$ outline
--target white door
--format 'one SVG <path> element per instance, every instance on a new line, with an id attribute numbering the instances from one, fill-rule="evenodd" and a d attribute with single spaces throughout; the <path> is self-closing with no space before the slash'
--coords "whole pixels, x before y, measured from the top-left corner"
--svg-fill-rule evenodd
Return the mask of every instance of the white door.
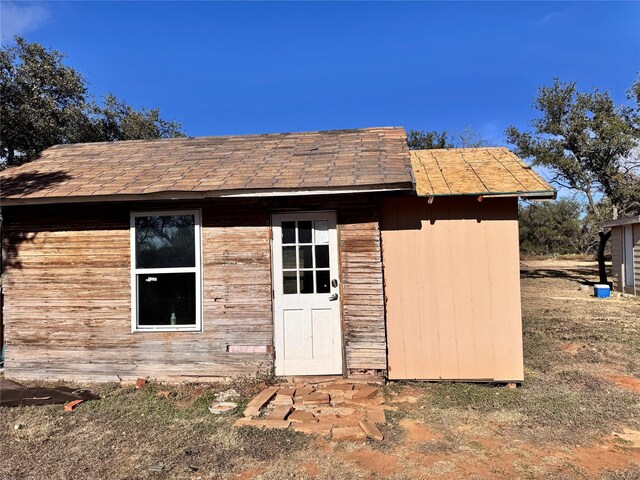
<path id="1" fill-rule="evenodd" d="M 311 213 L 277 214 L 272 215 L 273 241 L 274 334 L 276 366 L 276 375 L 329 375 L 342 373 L 342 346 L 340 312 L 336 218 L 335 212 L 309 212 Z"/>

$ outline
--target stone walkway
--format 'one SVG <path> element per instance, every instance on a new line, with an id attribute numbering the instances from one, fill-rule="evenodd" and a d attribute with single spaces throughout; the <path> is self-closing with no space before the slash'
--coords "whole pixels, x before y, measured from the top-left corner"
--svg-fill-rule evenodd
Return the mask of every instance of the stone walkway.
<path id="1" fill-rule="evenodd" d="M 380 441 L 384 437 L 376 425 L 386 423 L 385 410 L 395 410 L 395 407 L 385 405 L 385 401 L 380 392 L 380 387 L 362 383 L 350 382 L 345 380 L 322 383 L 295 383 L 269 387 L 258 394 L 248 404 L 244 412 L 244 417 L 236 421 L 234 425 L 238 427 L 249 426 L 272 428 L 289 428 L 309 434 L 331 435 L 334 441 L 364 441 L 367 437 Z"/>

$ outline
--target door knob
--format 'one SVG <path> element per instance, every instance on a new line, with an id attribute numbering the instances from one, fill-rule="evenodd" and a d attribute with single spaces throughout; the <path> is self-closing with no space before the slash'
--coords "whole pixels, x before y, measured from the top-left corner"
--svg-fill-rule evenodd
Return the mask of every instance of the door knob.
<path id="1" fill-rule="evenodd" d="M 332 301 L 336 301 L 338 298 L 338 294 L 336 293 L 334 293 L 330 295 L 329 300 Z"/>

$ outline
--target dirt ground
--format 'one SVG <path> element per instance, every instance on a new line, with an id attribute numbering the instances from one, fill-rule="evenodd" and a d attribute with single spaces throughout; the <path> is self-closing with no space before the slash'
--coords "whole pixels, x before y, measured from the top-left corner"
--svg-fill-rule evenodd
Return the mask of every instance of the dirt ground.
<path id="1" fill-rule="evenodd" d="M 173 479 L 268 479 L 301 478 L 351 479 L 374 478 L 413 479 L 419 478 L 452 479 L 640 479 L 640 298 L 614 296 L 606 301 L 592 298 L 590 285 L 596 280 L 594 262 L 536 259 L 522 262 L 523 319 L 526 380 L 521 388 L 457 383 L 390 383 L 382 388 L 387 402 L 398 409 L 387 413 L 383 442 L 335 443 L 322 436 L 310 436 L 294 431 L 231 427 L 241 413 L 216 416 L 206 410 L 216 393 L 230 388 L 229 384 L 191 385 L 163 385 L 151 382 L 140 390 L 116 385 L 89 385 L 102 399 L 81 404 L 74 412 L 63 412 L 62 406 L 0 408 L 0 478 L 5 479 Z M 238 378 L 232 384 L 246 402 L 269 378 Z"/>

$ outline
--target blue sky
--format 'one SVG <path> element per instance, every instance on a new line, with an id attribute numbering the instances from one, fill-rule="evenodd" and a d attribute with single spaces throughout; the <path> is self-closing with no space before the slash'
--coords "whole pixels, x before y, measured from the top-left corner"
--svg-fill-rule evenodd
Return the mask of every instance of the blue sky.
<path id="1" fill-rule="evenodd" d="M 416 3 L 341 3 L 77 2 L 19 3 L 2 1 L 2 32 L 4 44 L 16 33 L 67 53 L 67 63 L 82 72 L 90 83 L 90 91 L 98 97 L 110 91 L 135 106 L 160 107 L 164 118 L 180 121 L 190 136 L 310 130 L 395 125 L 418 129 L 459 131 L 468 125 L 496 144 L 504 143 L 503 131 L 510 124 L 525 128 L 534 114 L 530 103 L 539 86 L 550 83 L 554 77 L 576 81 L 581 89 L 597 86 L 610 91 L 619 102 L 640 70 L 640 3 L 559 3 L 549 2 L 527 3 L 452 2 Z"/>

